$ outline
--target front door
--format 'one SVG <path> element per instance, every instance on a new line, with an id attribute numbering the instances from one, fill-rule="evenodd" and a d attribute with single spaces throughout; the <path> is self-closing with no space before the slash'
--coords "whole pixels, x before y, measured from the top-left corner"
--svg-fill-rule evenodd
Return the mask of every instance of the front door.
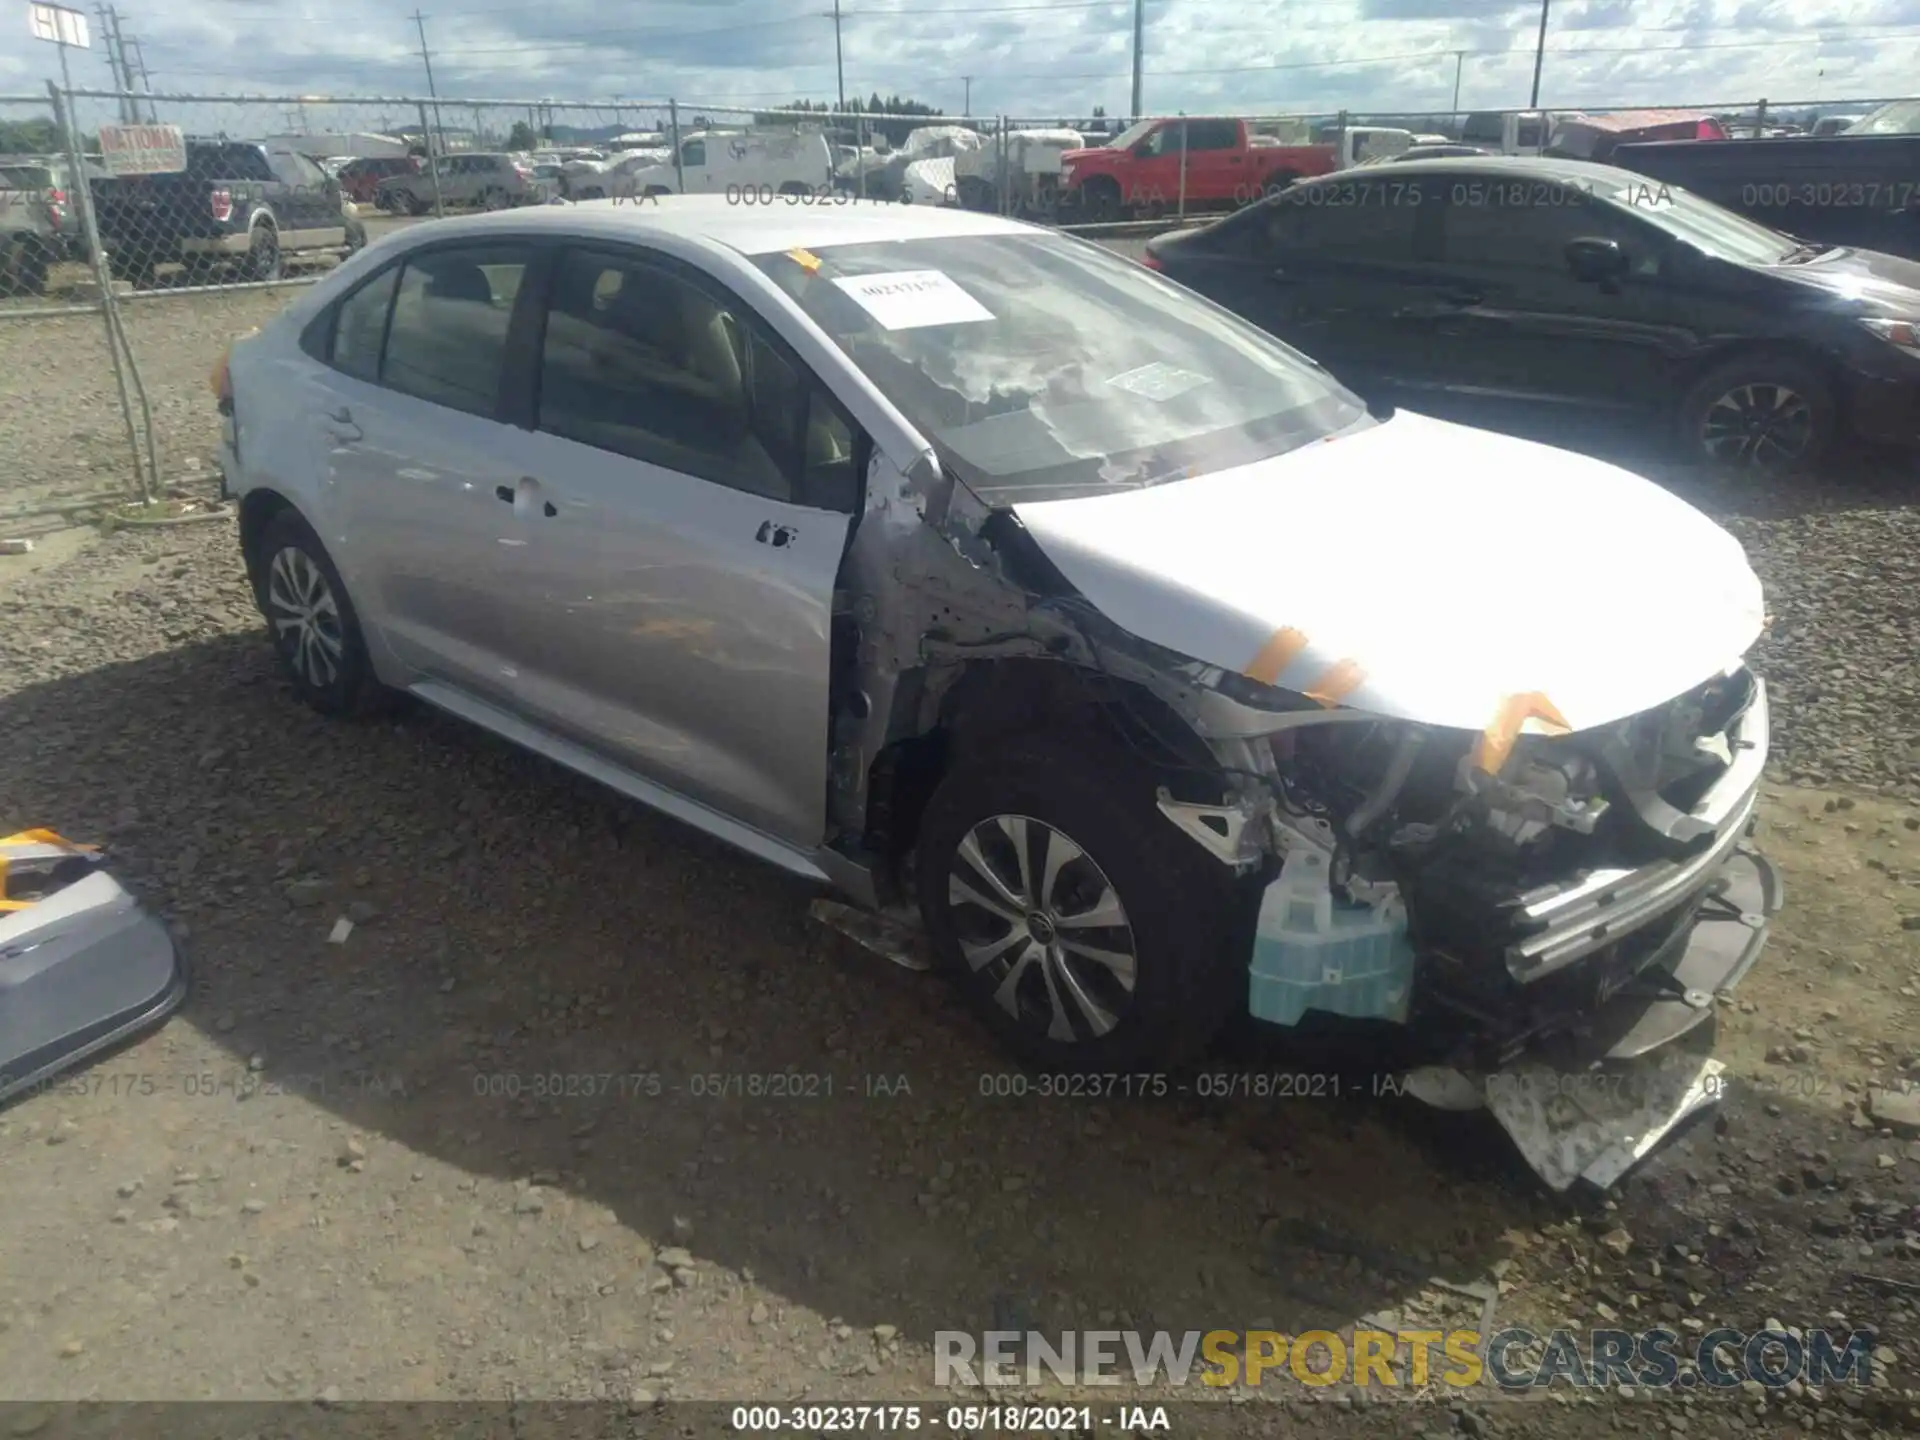
<path id="1" fill-rule="evenodd" d="M 505 627 L 522 592 L 517 575 L 525 528 L 513 505 L 519 476 L 499 443 L 507 428 L 497 419 L 507 342 L 521 280 L 533 255 L 529 246 L 510 243 L 426 250 L 374 277 L 343 302 L 333 337 L 330 367 L 315 383 L 313 415 L 326 456 L 330 509 L 347 542 L 329 548 L 352 561 L 349 589 L 408 679 L 434 678 L 497 701 L 512 698 L 515 675 Z"/>
<path id="2" fill-rule="evenodd" d="M 1450 187 L 1443 207 L 1441 266 L 1466 303 L 1435 319 L 1430 340 L 1449 389 L 1494 400 L 1572 404 L 1624 411 L 1658 409 L 1674 401 L 1680 365 L 1698 350 L 1702 303 L 1675 304 L 1670 291 L 1674 249 L 1660 232 L 1625 209 L 1573 184 L 1468 176 Z M 1569 265 L 1565 247 L 1577 238 L 1612 239 L 1625 251 L 1627 272 L 1614 282 L 1579 280 Z"/>
<path id="3" fill-rule="evenodd" d="M 314 161 L 296 152 L 275 150 L 268 157 L 276 178 L 283 184 L 278 204 L 282 229 L 280 240 L 285 249 L 314 248 L 345 244 L 345 228 L 338 187 Z"/>
<path id="4" fill-rule="evenodd" d="M 851 429 L 805 369 L 765 332 L 744 303 L 693 269 L 633 249 L 580 249 L 565 251 L 555 268 L 539 360 L 538 415 L 504 447 L 541 495 L 523 558 L 530 606 L 513 620 L 521 704 L 538 720 L 656 782 L 794 846 L 820 844 L 827 788 L 829 644 L 833 590 L 858 492 Z"/>

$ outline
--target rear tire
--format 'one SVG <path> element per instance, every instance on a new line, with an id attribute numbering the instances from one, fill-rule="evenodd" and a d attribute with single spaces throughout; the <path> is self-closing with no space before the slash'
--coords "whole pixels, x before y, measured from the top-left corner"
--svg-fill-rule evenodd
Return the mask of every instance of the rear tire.
<path id="1" fill-rule="evenodd" d="M 284 273 L 284 264 L 276 229 L 270 224 L 259 224 L 250 232 L 249 246 L 244 266 L 245 278 L 250 282 L 262 283 L 280 280 Z"/>
<path id="2" fill-rule="evenodd" d="M 1733 358 L 1705 373 L 1682 400 L 1677 417 L 1678 438 L 1686 458 L 1724 471 L 1751 476 L 1797 474 L 1814 467 L 1831 452 L 1838 428 L 1837 407 L 1829 383 L 1813 366 L 1791 355 L 1758 352 Z"/>
<path id="3" fill-rule="evenodd" d="M 1199 1056 L 1246 994 L 1248 955 L 1237 952 L 1253 894 L 1158 812 L 1154 777 L 1121 749 L 1099 739 L 1038 733 L 962 760 L 934 792 L 921 825 L 916 862 L 919 903 L 933 946 L 989 1029 L 1021 1061 L 1044 1071 L 1094 1072 L 1177 1066 Z"/>
<path id="4" fill-rule="evenodd" d="M 283 671 L 302 700 L 321 714 L 339 717 L 366 715 L 384 710 L 394 697 L 375 677 L 356 612 L 338 572 L 317 535 L 297 512 L 288 508 L 267 523 L 248 558 L 256 590 L 256 602 L 267 621 L 269 636 Z"/>

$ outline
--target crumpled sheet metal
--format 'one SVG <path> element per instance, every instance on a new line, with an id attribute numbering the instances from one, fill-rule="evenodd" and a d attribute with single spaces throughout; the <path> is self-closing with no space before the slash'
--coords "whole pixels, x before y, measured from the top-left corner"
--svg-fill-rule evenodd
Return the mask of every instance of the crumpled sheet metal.
<path id="1" fill-rule="evenodd" d="M 1485 1079 L 1487 1107 L 1509 1135 L 1531 1168 L 1555 1191 L 1565 1191 L 1581 1179 L 1604 1191 L 1655 1149 L 1682 1121 L 1719 1100 L 1725 1064 L 1682 1045 L 1651 1053 L 1630 1065 L 1590 1072 L 1562 1072 L 1538 1063 L 1520 1062 Z"/>

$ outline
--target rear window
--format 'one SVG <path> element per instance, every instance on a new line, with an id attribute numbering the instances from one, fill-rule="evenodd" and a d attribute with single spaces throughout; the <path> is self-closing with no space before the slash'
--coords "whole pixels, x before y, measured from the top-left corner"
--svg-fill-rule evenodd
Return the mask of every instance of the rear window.
<path id="1" fill-rule="evenodd" d="M 944 465 L 989 504 L 1010 504 L 1139 488 L 1282 454 L 1365 420 L 1364 404 L 1300 354 L 1129 261 L 1081 241 L 1041 233 L 869 243 L 755 257 L 755 263 L 801 307 L 934 446 Z"/>
<path id="2" fill-rule="evenodd" d="M 189 145 L 186 177 L 195 180 L 249 180 L 272 181 L 275 177 L 264 150 L 259 145 L 235 144 L 201 144 Z"/>

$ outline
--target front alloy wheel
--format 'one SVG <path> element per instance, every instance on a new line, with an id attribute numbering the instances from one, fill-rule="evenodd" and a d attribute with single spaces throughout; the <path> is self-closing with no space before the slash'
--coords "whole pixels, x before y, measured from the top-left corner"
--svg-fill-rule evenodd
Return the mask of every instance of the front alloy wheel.
<path id="1" fill-rule="evenodd" d="M 340 678 L 345 653 L 340 608 L 327 578 L 305 549 L 290 545 L 277 551 L 270 562 L 265 604 L 276 642 L 296 678 L 316 690 L 330 690 Z"/>
<path id="2" fill-rule="evenodd" d="M 916 841 L 915 877 L 920 910 L 935 952 L 970 1005 L 1006 1048 L 1025 1063 L 1049 1072 L 1110 1073 L 1175 1066 L 1196 1057 L 1245 994 L 1253 912 L 1233 874 L 1167 821 L 1155 805 L 1159 778 L 1126 749 L 1102 736 L 1051 731 L 1019 736 L 962 755 L 929 798 Z"/>
<path id="3" fill-rule="evenodd" d="M 1137 953 L 1126 911 L 1107 875 L 1074 839 L 1046 823 L 1023 815 L 997 814 L 975 825 L 954 852 L 947 887 L 951 923 L 965 961 L 975 974 L 993 983 L 993 1000 L 1017 1023 L 1062 1044 L 1108 1035 L 1131 1004 L 1137 979 Z"/>
<path id="4" fill-rule="evenodd" d="M 1770 471 L 1792 466 L 1804 459 L 1816 433 L 1813 408 L 1807 399 L 1785 384 L 1749 383 L 1731 388 L 1708 406 L 1700 428 L 1700 442 L 1714 462 L 1733 467 Z"/>

